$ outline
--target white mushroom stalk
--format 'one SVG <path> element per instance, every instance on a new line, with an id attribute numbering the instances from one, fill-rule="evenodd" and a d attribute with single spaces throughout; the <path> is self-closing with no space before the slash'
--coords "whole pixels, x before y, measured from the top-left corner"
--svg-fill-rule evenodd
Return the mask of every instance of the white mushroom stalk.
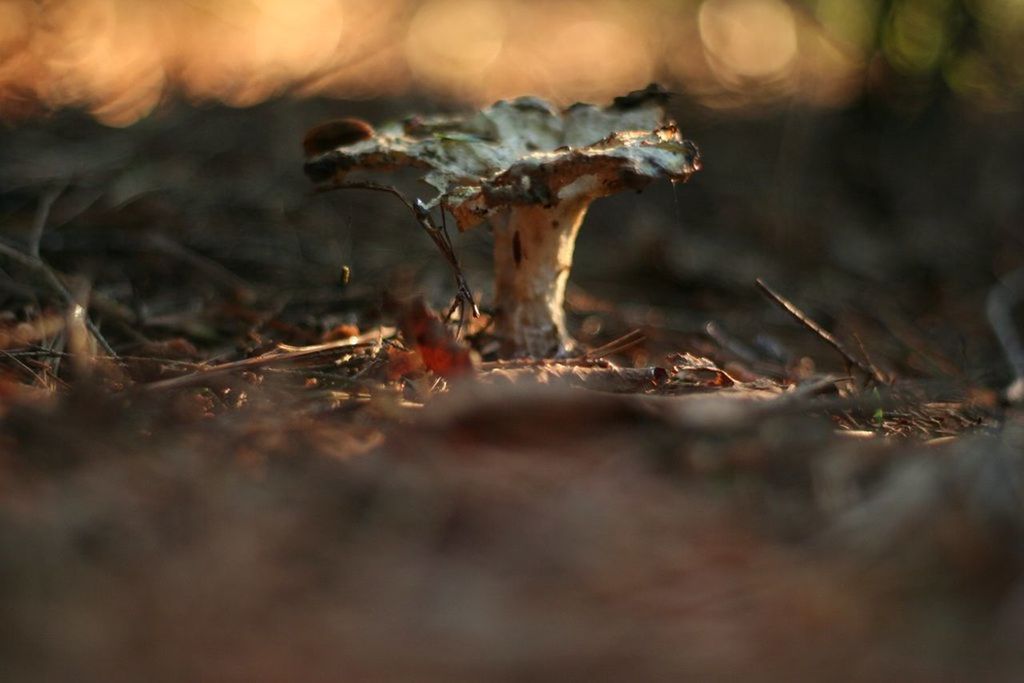
<path id="1" fill-rule="evenodd" d="M 666 93 L 654 85 L 615 100 L 608 108 L 578 103 L 559 113 L 544 101 L 531 97 L 501 102 L 468 117 L 413 118 L 383 127 L 354 142 L 346 138 L 339 147 L 308 156 L 305 172 L 315 181 L 331 186 L 344 186 L 352 170 L 387 170 L 405 166 L 425 169 L 424 180 L 438 191 L 426 204 L 427 208 L 441 207 L 453 215 L 461 231 L 488 222 L 494 231 L 494 299 L 495 333 L 502 342 L 503 356 L 547 357 L 565 352 L 573 346 L 565 324 L 564 299 L 577 234 L 592 200 L 628 189 L 639 190 L 658 178 L 684 182 L 701 167 L 697 146 L 682 137 L 664 112 Z"/>

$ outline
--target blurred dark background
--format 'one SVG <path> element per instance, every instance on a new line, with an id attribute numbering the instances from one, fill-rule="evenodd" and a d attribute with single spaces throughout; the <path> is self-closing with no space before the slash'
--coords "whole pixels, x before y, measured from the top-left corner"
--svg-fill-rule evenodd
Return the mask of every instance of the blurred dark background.
<path id="1" fill-rule="evenodd" d="M 1024 267 L 1024 3 L 1020 0 L 0 0 L 0 678 L 13 681 L 496 680 L 776 680 L 1021 680 L 1024 625 L 1023 420 L 995 399 L 1012 375 L 986 318 L 986 297 L 999 280 Z M 527 386 L 461 387 L 431 395 L 434 379 L 384 382 L 394 346 L 323 360 L 323 365 L 211 376 L 198 370 L 289 344 L 312 344 L 389 324 L 388 294 L 423 293 L 439 308 L 453 296 L 451 275 L 431 243 L 392 196 L 355 192 L 314 195 L 302 169 L 302 134 L 325 119 L 354 115 L 375 123 L 413 113 L 464 110 L 522 94 L 601 103 L 653 81 L 675 91 L 669 112 L 703 151 L 704 167 L 687 185 L 659 185 L 595 202 L 581 234 L 567 300 L 572 334 L 594 347 L 639 327 L 648 339 L 615 361 L 664 365 L 669 351 L 734 362 L 749 348 L 759 375 L 802 384 L 776 401 L 728 401 L 742 393 L 698 383 L 680 397 L 534 392 Z M 847 370 L 827 347 L 758 294 L 761 276 L 856 350 L 906 382 L 818 396 Z M 489 305 L 491 237 L 480 229 L 454 237 L 472 286 Z M 117 367 L 81 350 L 88 338 L 71 298 L 82 303 L 122 361 Z M 154 391 L 154 380 L 199 377 L 199 381 Z M 403 175 L 393 181 L 412 194 L 428 190 Z"/>
<path id="2" fill-rule="evenodd" d="M 595 204 L 581 236 L 569 300 L 575 333 L 598 342 L 637 326 L 650 328 L 654 351 L 697 339 L 710 319 L 749 343 L 768 333 L 793 356 L 808 339 L 757 296 L 751 282 L 760 275 L 787 293 L 829 327 L 864 338 L 869 350 L 900 373 L 1002 384 L 1009 375 L 984 319 L 984 296 L 1000 277 L 1024 264 L 1024 129 L 1019 115 L 1024 82 L 1024 3 L 1008 0 L 735 0 L 556 3 L 484 0 L 366 2 L 359 0 L 243 0 L 156 2 L 89 0 L 44 3 L 0 1 L 0 225 L 9 244 L 22 245 L 47 206 L 41 254 L 62 271 L 82 275 L 95 293 L 128 308 L 150 337 L 181 324 L 182 312 L 207 309 L 238 285 L 289 299 L 296 319 L 365 322 L 379 307 L 380 292 L 413 283 L 443 306 L 451 286 L 443 263 L 401 209 L 384 196 L 310 196 L 298 144 L 306 128 L 333 116 L 356 115 L 375 122 L 419 112 L 459 110 L 530 92 L 565 105 L 577 100 L 602 101 L 657 80 L 676 92 L 670 112 L 704 152 L 705 168 L 688 186 L 662 186 Z M 458 238 L 471 280 L 487 304 L 490 238 L 481 230 Z M 27 296 L 12 265 L 3 308 L 16 314 Z M 352 268 L 349 287 L 337 286 L 341 265 Z"/>

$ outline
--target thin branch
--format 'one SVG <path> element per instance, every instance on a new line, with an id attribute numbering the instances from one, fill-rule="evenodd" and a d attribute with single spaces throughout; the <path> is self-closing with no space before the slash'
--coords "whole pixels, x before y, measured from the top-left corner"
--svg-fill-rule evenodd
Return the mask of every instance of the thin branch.
<path id="1" fill-rule="evenodd" d="M 591 350 L 583 354 L 583 357 L 587 359 L 599 359 L 615 353 L 619 353 L 625 350 L 643 342 L 647 339 L 646 335 L 639 329 L 634 329 L 628 333 L 604 345 Z"/>
<path id="2" fill-rule="evenodd" d="M 19 358 L 17 354 L 9 352 L 3 349 L 0 349 L 0 355 L 9 359 L 26 372 L 39 384 L 45 388 L 46 383 L 44 378 Z"/>
<path id="3" fill-rule="evenodd" d="M 358 349 L 375 347 L 377 342 L 342 342 L 316 345 L 311 347 L 287 351 L 276 351 L 261 356 L 223 363 L 219 365 L 208 367 L 198 372 L 140 385 L 139 389 L 149 392 L 202 385 L 212 377 L 217 377 L 239 370 L 249 370 L 306 360 L 342 351 L 346 352 Z"/>
<path id="4" fill-rule="evenodd" d="M 756 284 L 763 293 L 798 322 L 816 335 L 834 349 L 851 365 L 857 368 L 867 376 L 873 379 L 880 384 L 886 384 L 886 379 L 882 373 L 854 356 L 835 336 L 805 314 L 793 303 L 773 290 L 760 278 L 756 278 Z"/>
<path id="5" fill-rule="evenodd" d="M 336 190 L 351 189 L 361 189 L 388 193 L 397 198 L 412 212 L 417 222 L 431 239 L 445 258 L 453 272 L 456 288 L 455 300 L 447 315 L 449 320 L 457 309 L 460 313 L 458 334 L 460 336 L 465 323 L 467 310 L 472 312 L 473 317 L 479 317 L 480 312 L 463 272 L 444 220 L 444 211 L 442 207 L 442 226 L 438 227 L 425 204 L 419 198 L 412 202 L 403 194 L 394 187 L 370 181 L 353 181 L 318 187 L 313 191 L 317 194 Z"/>
<path id="6" fill-rule="evenodd" d="M 478 364 L 478 370 L 482 372 L 493 370 L 506 369 L 553 367 L 591 367 L 609 368 L 614 367 L 610 362 L 604 359 L 581 356 L 575 358 L 553 359 L 520 358 L 489 361 Z"/>
<path id="7" fill-rule="evenodd" d="M 446 316 L 446 321 L 451 319 L 457 309 L 459 312 L 459 322 L 455 337 L 460 339 L 465 325 L 467 308 L 471 311 L 474 318 L 478 318 L 480 313 L 469 286 L 462 273 L 447 227 L 444 208 L 442 205 L 441 210 L 442 223 L 440 232 L 447 247 L 446 253 L 450 255 L 449 261 L 454 272 L 457 290 L 457 296 Z M 425 214 L 425 218 L 432 223 L 429 213 L 421 201 L 417 200 L 416 205 L 419 210 Z"/>
<path id="8" fill-rule="evenodd" d="M 864 359 L 866 364 L 872 371 L 875 377 L 885 377 L 887 376 L 874 362 L 871 355 L 865 345 L 859 334 L 853 331 L 853 336 Z"/>
<path id="9" fill-rule="evenodd" d="M 39 257 L 24 253 L 0 241 L 0 255 L 4 255 L 25 267 L 36 272 L 41 275 L 46 283 L 55 293 L 61 297 L 67 306 L 75 306 L 79 304 L 53 269 Z M 100 332 L 94 323 L 86 316 L 84 322 L 88 330 L 95 338 L 100 347 L 110 356 L 117 357 L 116 353 Z"/>

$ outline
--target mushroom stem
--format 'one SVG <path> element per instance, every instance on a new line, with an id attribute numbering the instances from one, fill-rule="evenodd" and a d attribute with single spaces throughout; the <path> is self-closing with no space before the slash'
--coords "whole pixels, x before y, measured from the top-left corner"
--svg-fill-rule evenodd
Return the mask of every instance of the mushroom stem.
<path id="1" fill-rule="evenodd" d="M 505 357 L 547 357 L 564 354 L 575 344 L 566 331 L 564 299 L 577 234 L 590 201 L 626 190 L 639 190 L 657 179 L 685 180 L 701 168 L 700 152 L 692 141 L 685 140 L 664 111 L 667 92 L 655 85 L 618 98 L 606 108 L 578 103 L 560 112 L 544 101 L 530 97 L 500 102 L 469 116 L 414 118 L 375 129 L 361 121 L 347 119 L 313 129 L 304 142 L 307 158 L 305 170 L 313 181 L 329 185 L 381 189 L 364 182 L 355 183 L 345 180 L 352 170 L 422 169 L 424 180 L 439 192 L 433 199 L 413 207 L 420 223 L 445 254 L 456 273 L 459 306 L 472 308 L 472 296 L 460 274 L 447 233 L 432 223 L 429 210 L 439 206 L 451 214 L 463 232 L 489 220 L 495 232 L 495 329 Z"/>
<path id="2" fill-rule="evenodd" d="M 494 231 L 495 297 L 495 332 L 502 342 L 502 353 L 506 356 L 550 357 L 570 350 L 575 343 L 566 331 L 564 308 L 565 290 L 571 266 L 575 242 L 590 200 L 579 198 L 548 207 L 537 205 L 523 205 L 513 206 L 491 220 Z"/>

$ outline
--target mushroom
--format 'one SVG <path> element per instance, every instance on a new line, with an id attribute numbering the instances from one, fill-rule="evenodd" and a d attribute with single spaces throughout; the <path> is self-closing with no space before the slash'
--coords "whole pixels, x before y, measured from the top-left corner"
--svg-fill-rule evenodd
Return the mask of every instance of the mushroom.
<path id="1" fill-rule="evenodd" d="M 682 138 L 675 124 L 664 113 L 667 92 L 655 84 L 617 99 L 607 108 L 578 103 L 560 112 L 544 101 L 530 96 L 500 102 L 469 116 L 414 117 L 376 129 L 325 152 L 307 144 L 306 174 L 324 187 L 344 187 L 349 173 L 356 170 L 386 170 L 404 167 L 424 169 L 423 180 L 437 190 L 437 195 L 423 204 L 428 210 L 438 207 L 451 213 L 462 232 L 487 221 L 494 231 L 494 301 L 495 333 L 501 341 L 503 356 L 545 357 L 566 352 L 574 345 L 565 325 L 564 297 L 578 231 L 592 200 L 628 189 L 639 190 L 657 178 L 684 181 L 702 167 L 696 144 Z M 350 122 L 339 129 L 364 131 Z"/>

